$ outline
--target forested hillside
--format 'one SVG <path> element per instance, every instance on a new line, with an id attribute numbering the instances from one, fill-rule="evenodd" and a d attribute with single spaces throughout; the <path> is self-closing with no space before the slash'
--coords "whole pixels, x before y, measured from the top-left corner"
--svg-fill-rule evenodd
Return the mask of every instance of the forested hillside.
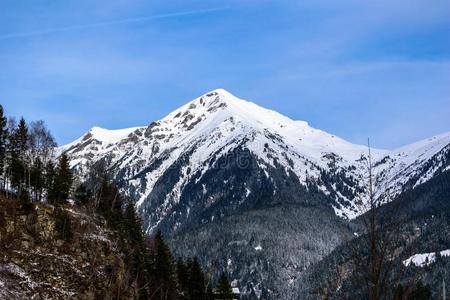
<path id="1" fill-rule="evenodd" d="M 379 264 L 387 271 L 384 298 L 389 299 L 440 299 L 442 292 L 442 282 L 450 282 L 450 236 L 450 171 L 446 171 L 422 185 L 401 195 L 389 204 L 380 207 L 379 216 L 379 225 L 386 226 L 378 230 L 383 233 L 377 242 L 387 246 L 384 250 L 388 256 Z M 322 260 L 315 264 L 302 275 L 296 283 L 301 299 L 314 299 L 325 297 L 332 299 L 341 299 L 358 295 L 364 297 L 366 292 L 362 278 L 365 272 L 360 267 L 368 269 L 368 264 L 360 266 L 357 261 L 366 261 L 370 253 L 370 249 L 367 245 L 363 222 L 368 213 L 353 222 L 352 226 L 355 231 L 360 231 L 363 235 L 340 245 L 331 253 Z M 425 294 L 419 298 L 412 298 L 413 292 Z"/>
<path id="2" fill-rule="evenodd" d="M 113 183 L 106 169 L 93 168 L 83 182 L 72 173 L 69 156 L 63 153 L 58 158 L 54 155 L 56 144 L 50 132 L 43 121 L 28 123 L 22 118 L 17 124 L 14 118 L 7 119 L 0 104 L 0 153 L 1 173 L 0 210 L 0 299 L 199 299 L 232 298 L 232 288 L 225 273 L 213 283 L 204 273 L 197 257 L 174 258 L 161 233 L 157 232 L 151 236 L 145 236 L 132 199 L 124 197 Z M 213 290 L 217 282 L 218 288 Z"/>

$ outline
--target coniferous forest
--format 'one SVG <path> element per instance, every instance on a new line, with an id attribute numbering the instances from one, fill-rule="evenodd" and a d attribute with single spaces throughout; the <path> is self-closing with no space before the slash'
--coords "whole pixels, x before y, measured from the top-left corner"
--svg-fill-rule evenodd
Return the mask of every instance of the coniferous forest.
<path id="1" fill-rule="evenodd" d="M 186 259 L 174 257 L 160 230 L 151 236 L 144 235 L 141 219 L 136 212 L 133 199 L 122 196 L 103 165 L 97 165 L 91 169 L 87 178 L 77 178 L 71 169 L 69 156 L 65 153 L 57 153 L 56 142 L 43 120 L 28 122 L 22 117 L 17 123 L 15 117 L 6 117 L 4 109 L 0 104 L 0 181 L 1 186 L 0 205 L 0 249 L 2 253 L 23 250 L 24 245 L 15 243 L 14 237 L 21 234 L 17 219 L 22 216 L 26 221 L 24 229 L 38 249 L 43 242 L 51 246 L 55 241 L 62 257 L 70 256 L 70 250 L 58 246 L 73 244 L 79 235 L 86 235 L 85 228 L 80 229 L 78 215 L 97 220 L 108 234 L 109 251 L 115 251 L 117 256 L 122 262 L 122 266 L 112 265 L 106 268 L 117 268 L 108 271 L 109 276 L 102 279 L 112 282 L 104 292 L 97 286 L 93 288 L 94 292 L 85 294 L 86 298 L 105 299 L 232 299 L 233 295 L 226 274 L 222 274 L 218 283 L 213 283 L 205 273 L 196 256 Z M 38 232 L 31 222 L 39 223 L 40 210 L 50 210 L 51 214 L 46 216 L 52 221 L 54 233 L 50 238 L 41 239 L 42 232 Z M 45 297 L 78 295 L 76 288 L 72 294 L 52 294 L 45 285 L 34 283 L 39 295 Z M 14 271 L 3 267 L 0 271 L 0 280 L 6 274 L 18 276 Z M 14 294 L 4 294 L 0 293 L 0 297 L 13 298 Z M 12 224 L 15 228 L 13 232 L 6 228 Z"/>

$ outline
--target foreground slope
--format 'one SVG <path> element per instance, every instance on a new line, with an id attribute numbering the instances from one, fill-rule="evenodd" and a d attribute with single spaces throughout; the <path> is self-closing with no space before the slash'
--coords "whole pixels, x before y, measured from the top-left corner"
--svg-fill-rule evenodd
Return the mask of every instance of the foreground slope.
<path id="1" fill-rule="evenodd" d="M 17 200 L 7 200 L 0 194 L 0 299 L 114 299 L 119 296 L 123 299 L 134 299 L 133 290 L 128 285 L 127 268 L 124 264 L 123 258 L 114 241 L 113 233 L 106 229 L 105 222 L 91 214 L 87 214 L 70 206 L 57 210 L 51 205 L 39 204 L 31 211 L 22 210 Z M 61 232 L 58 214 L 62 213 L 70 219 L 71 231 Z"/>

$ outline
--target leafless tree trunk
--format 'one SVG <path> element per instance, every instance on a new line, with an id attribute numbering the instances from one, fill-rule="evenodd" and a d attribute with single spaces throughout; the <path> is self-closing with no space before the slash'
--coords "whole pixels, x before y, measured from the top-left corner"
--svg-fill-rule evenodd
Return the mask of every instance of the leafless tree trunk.
<path id="1" fill-rule="evenodd" d="M 370 144 L 368 141 L 368 157 L 366 166 L 367 170 L 366 198 L 360 200 L 364 214 L 361 218 L 362 226 L 362 233 L 360 238 L 355 242 L 350 242 L 351 254 L 351 259 L 353 263 L 356 284 L 363 287 L 369 300 L 375 300 L 391 298 L 394 294 L 404 273 L 403 265 L 399 267 L 393 264 L 396 263 L 394 252 L 396 243 L 400 237 L 401 221 L 395 214 L 399 207 L 393 205 L 388 212 L 380 209 L 382 205 L 392 200 L 388 190 L 376 185 L 376 176 L 374 173 Z M 405 288 L 405 292 L 408 292 L 411 287 L 409 283 Z"/>

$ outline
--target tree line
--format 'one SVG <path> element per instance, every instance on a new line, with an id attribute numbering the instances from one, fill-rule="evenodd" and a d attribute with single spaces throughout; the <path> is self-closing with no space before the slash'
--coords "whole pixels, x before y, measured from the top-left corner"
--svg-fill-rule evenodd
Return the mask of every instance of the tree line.
<path id="1" fill-rule="evenodd" d="M 32 122 L 27 124 L 23 117 L 17 122 L 15 118 L 5 116 L 3 107 L 0 104 L 0 168 L 1 188 L 5 193 L 7 198 L 16 197 L 25 204 L 42 201 L 44 199 L 50 203 L 60 203 L 64 201 L 68 198 L 73 180 L 67 155 L 63 154 L 55 162 L 55 150 L 57 145 L 53 136 L 46 126 L 45 122 L 41 120 Z"/>

